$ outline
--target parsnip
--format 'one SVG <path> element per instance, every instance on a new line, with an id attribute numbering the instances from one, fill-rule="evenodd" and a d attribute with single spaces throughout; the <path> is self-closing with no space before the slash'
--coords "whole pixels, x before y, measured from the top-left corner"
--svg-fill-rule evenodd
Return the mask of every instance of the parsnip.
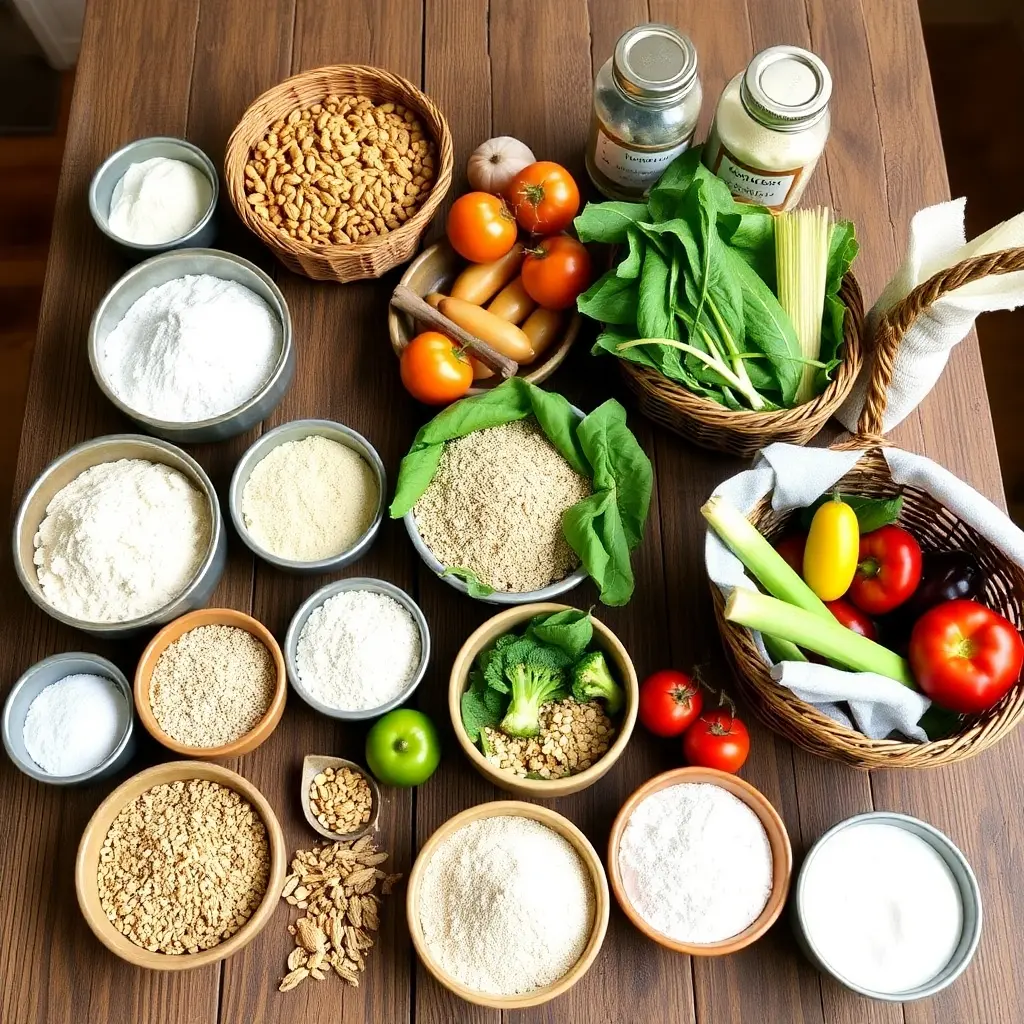
<path id="1" fill-rule="evenodd" d="M 560 337 L 564 323 L 562 311 L 546 309 L 540 306 L 532 312 L 521 327 L 529 340 L 535 354 L 535 359 L 543 355 Z"/>
<path id="2" fill-rule="evenodd" d="M 493 262 L 481 264 L 470 264 L 456 279 L 451 290 L 451 295 L 456 298 L 482 306 L 494 296 L 518 274 L 524 258 L 524 252 L 522 244 L 516 244 L 506 255 Z"/>
<path id="3" fill-rule="evenodd" d="M 472 303 L 453 297 L 445 297 L 440 302 L 438 308 L 440 312 L 462 328 L 490 345 L 500 353 L 520 363 L 528 363 L 534 359 L 535 355 L 528 338 L 519 327 Z"/>
<path id="4" fill-rule="evenodd" d="M 521 276 L 516 278 L 501 291 L 490 303 L 486 309 L 505 320 L 517 324 L 522 324 L 537 304 L 526 293 Z"/>
<path id="5" fill-rule="evenodd" d="M 435 309 L 439 309 L 441 301 L 447 297 L 443 293 L 437 292 L 430 292 L 424 297 L 426 302 Z"/>

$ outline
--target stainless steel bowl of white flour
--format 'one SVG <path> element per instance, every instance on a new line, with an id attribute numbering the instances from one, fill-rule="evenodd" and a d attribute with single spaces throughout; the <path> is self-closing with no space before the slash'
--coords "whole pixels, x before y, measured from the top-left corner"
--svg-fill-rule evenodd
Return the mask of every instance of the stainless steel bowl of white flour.
<path id="1" fill-rule="evenodd" d="M 18 510 L 13 531 L 14 564 L 18 578 L 31 599 L 52 618 L 90 634 L 110 638 L 128 637 L 164 624 L 194 608 L 205 606 L 218 582 L 226 562 L 226 536 L 216 492 L 208 475 L 192 457 L 168 442 L 132 433 L 99 437 L 76 446 L 48 466 L 27 491 Z M 63 555 L 51 565 L 45 557 L 41 559 L 51 597 L 47 597 L 36 556 L 46 543 L 38 541 L 40 528 L 59 495 L 90 472 L 121 462 L 139 464 L 130 485 L 169 485 L 180 498 L 183 494 L 201 523 L 193 545 L 181 532 L 181 516 L 176 512 L 165 530 L 160 528 L 159 510 L 150 491 L 133 495 L 129 508 L 156 510 L 157 518 L 144 517 L 142 532 L 133 539 L 124 535 L 124 523 L 91 521 L 86 531 L 75 520 L 75 508 L 61 508 L 60 532 L 52 547 L 59 553 L 66 546 L 82 555 L 77 565 Z M 127 614 L 87 618 L 54 605 L 54 596 L 67 591 L 66 608 L 89 605 L 91 569 L 97 589 L 103 583 L 104 599 L 112 594 L 141 602 L 126 604 Z M 83 513 L 108 517 L 119 508 L 117 501 L 97 501 L 96 494 L 79 495 Z M 161 595 L 154 608 L 141 603 L 143 586 Z M 150 555 L 155 553 L 163 571 L 158 576 Z M 182 542 L 190 550 L 179 553 L 173 539 Z M 149 464 L 163 480 L 143 471 Z"/>
<path id="2" fill-rule="evenodd" d="M 146 432 L 180 444 L 219 441 L 247 431 L 270 415 L 285 395 L 294 377 L 295 359 L 290 315 L 284 297 L 273 280 L 255 265 L 231 253 L 209 249 L 181 249 L 160 254 L 134 267 L 117 281 L 98 306 L 92 318 L 88 340 L 89 361 L 96 383 L 108 400 Z"/>
<path id="3" fill-rule="evenodd" d="M 386 581 L 368 578 L 351 578 L 331 583 L 317 591 L 301 605 L 291 620 L 283 647 L 289 680 L 296 693 L 314 709 L 332 718 L 355 721 L 375 718 L 407 701 L 424 676 L 429 661 L 431 644 L 428 624 L 419 606 L 401 589 Z M 345 602 L 343 616 L 337 602 Z"/>

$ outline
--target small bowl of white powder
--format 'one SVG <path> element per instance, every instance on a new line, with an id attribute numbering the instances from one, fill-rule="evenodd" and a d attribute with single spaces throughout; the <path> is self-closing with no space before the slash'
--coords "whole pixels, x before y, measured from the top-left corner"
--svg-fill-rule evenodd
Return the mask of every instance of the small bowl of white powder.
<path id="1" fill-rule="evenodd" d="M 113 663 L 95 654 L 75 652 L 52 655 L 29 668 L 12 687 L 3 710 L 3 739 L 5 748 L 14 765 L 35 780 L 57 785 L 73 785 L 105 778 L 123 769 L 135 754 L 132 693 L 126 677 Z"/>
<path id="2" fill-rule="evenodd" d="M 289 680 L 298 695 L 311 707 L 329 717 L 351 721 L 375 718 L 405 702 L 423 679 L 430 656 L 430 637 L 427 622 L 419 606 L 401 589 L 383 580 L 366 578 L 349 578 L 324 586 L 303 603 L 292 618 L 285 638 L 284 653 Z"/>
<path id="3" fill-rule="evenodd" d="M 74 447 L 48 466 L 25 494 L 15 520 L 13 539 L 15 572 L 30 598 L 50 616 L 69 626 L 110 639 L 127 637 L 162 625 L 209 600 L 226 564 L 226 538 L 217 495 L 209 476 L 191 456 L 166 441 L 132 434 L 102 436 Z"/>
<path id="4" fill-rule="evenodd" d="M 258 557 L 285 571 L 308 574 L 336 572 L 364 555 L 377 537 L 384 515 L 387 489 L 385 468 L 376 450 L 363 436 L 342 424 L 330 420 L 308 419 L 288 422 L 260 436 L 240 459 L 232 478 L 228 500 L 232 522 L 244 542 Z"/>
<path id="5" fill-rule="evenodd" d="M 622 909 L 635 926 L 649 938 L 668 949 L 690 955 L 718 956 L 733 953 L 759 939 L 781 914 L 788 893 L 792 870 L 792 854 L 789 836 L 779 814 L 762 793 L 735 775 L 710 769 L 690 767 L 668 771 L 649 780 L 629 797 L 614 820 L 609 840 L 608 865 L 610 884 Z"/>
<path id="6" fill-rule="evenodd" d="M 89 208 L 95 224 L 127 256 L 138 259 L 176 248 L 210 246 L 216 237 L 216 209 L 219 193 L 219 181 L 216 168 L 204 152 L 187 140 L 171 137 L 150 137 L 133 141 L 110 155 L 93 175 L 89 191 Z"/>
<path id="7" fill-rule="evenodd" d="M 92 373 L 101 391 L 121 412 L 151 434 L 180 443 L 216 442 L 244 432 L 268 417 L 283 398 L 294 378 L 295 362 L 290 315 L 281 291 L 270 277 L 249 261 L 220 250 L 190 249 L 160 254 L 132 268 L 115 283 L 95 310 L 89 329 L 88 352 Z"/>

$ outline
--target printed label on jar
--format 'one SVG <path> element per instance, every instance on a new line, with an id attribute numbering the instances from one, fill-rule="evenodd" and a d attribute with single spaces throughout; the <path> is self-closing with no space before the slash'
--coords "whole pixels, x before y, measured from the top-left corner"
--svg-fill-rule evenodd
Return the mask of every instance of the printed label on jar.
<path id="1" fill-rule="evenodd" d="M 613 141 L 599 126 L 597 130 L 594 160 L 597 169 L 607 178 L 625 188 L 645 191 L 653 185 L 672 161 L 691 146 L 692 134 L 682 142 L 668 150 L 648 151 L 626 148 Z"/>
<path id="2" fill-rule="evenodd" d="M 720 148 L 712 167 L 713 172 L 727 184 L 736 199 L 762 205 L 773 210 L 782 210 L 790 193 L 802 176 L 804 168 L 799 167 L 781 171 L 768 171 L 754 167 L 739 160 L 723 144 L 719 143 Z"/>

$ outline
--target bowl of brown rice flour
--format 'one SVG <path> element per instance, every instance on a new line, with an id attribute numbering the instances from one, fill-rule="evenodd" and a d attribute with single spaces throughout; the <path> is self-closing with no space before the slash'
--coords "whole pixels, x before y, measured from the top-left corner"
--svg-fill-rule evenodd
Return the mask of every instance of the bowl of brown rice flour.
<path id="1" fill-rule="evenodd" d="M 430 638 L 427 622 L 419 606 L 403 590 L 381 579 L 351 578 L 331 583 L 317 591 L 298 608 L 287 630 L 284 649 L 288 677 L 294 690 L 308 705 L 327 716 L 344 720 L 363 720 L 377 717 L 407 701 L 424 676 L 430 655 Z"/>
<path id="2" fill-rule="evenodd" d="M 428 567 L 453 587 L 490 604 L 507 605 L 549 601 L 567 593 L 588 577 L 562 531 L 563 513 L 592 494 L 592 483 L 572 469 L 532 416 L 493 427 L 478 430 L 445 443 L 436 472 L 413 509 L 403 519 L 414 546 Z M 493 591 L 485 594 L 475 585 L 477 581 Z M 585 414 L 572 408 L 581 420 Z"/>

